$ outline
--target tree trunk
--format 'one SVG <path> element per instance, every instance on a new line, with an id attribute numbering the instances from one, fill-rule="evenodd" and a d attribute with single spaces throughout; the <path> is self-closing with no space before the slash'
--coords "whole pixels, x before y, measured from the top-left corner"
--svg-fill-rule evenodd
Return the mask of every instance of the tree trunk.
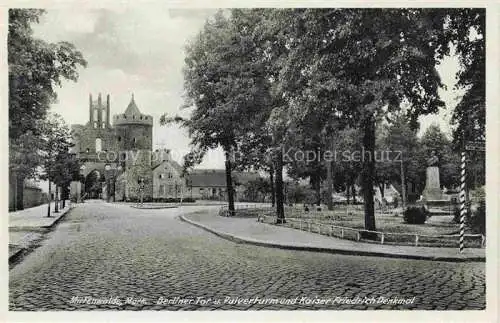
<path id="1" fill-rule="evenodd" d="M 273 208 L 275 206 L 276 196 L 275 188 L 274 183 L 274 167 L 271 167 L 270 174 L 270 179 L 271 197 L 271 202 Z"/>
<path id="2" fill-rule="evenodd" d="M 232 179 L 231 174 L 231 166 L 232 168 L 229 152 L 225 151 L 225 162 L 226 182 L 226 186 L 228 201 L 228 209 L 230 213 L 231 217 L 235 215 L 233 187 Z"/>
<path id="3" fill-rule="evenodd" d="M 350 202 L 351 192 L 351 185 L 348 181 L 346 184 L 346 192 L 347 204 L 351 203 Z"/>
<path id="4" fill-rule="evenodd" d="M 321 178 L 319 172 L 318 170 L 318 172 L 315 189 L 316 193 L 316 205 L 319 207 L 321 204 Z"/>
<path id="5" fill-rule="evenodd" d="M 353 204 L 356 204 L 357 203 L 356 194 L 356 189 L 355 184 L 352 184 L 351 188 L 352 198 Z"/>
<path id="6" fill-rule="evenodd" d="M 52 199 L 51 190 L 51 182 L 49 179 L 48 184 L 49 184 L 48 191 L 48 204 L 47 213 L 47 217 L 48 217 L 52 216 L 50 215 L 51 211 L 51 203 Z"/>
<path id="7" fill-rule="evenodd" d="M 332 162 L 330 161 L 326 161 L 327 171 L 327 186 L 328 184 L 327 192 L 328 196 L 327 197 L 327 207 L 329 211 L 333 210 L 333 196 L 332 198 L 333 192 L 333 185 L 332 166 Z"/>
<path id="8" fill-rule="evenodd" d="M 283 176 L 282 174 L 283 170 L 283 166 L 282 153 L 279 149 L 278 155 L 276 159 L 276 200 L 277 222 L 279 224 L 286 223 L 285 219 L 284 210 L 283 184 Z"/>
<path id="9" fill-rule="evenodd" d="M 363 155 L 362 185 L 362 188 L 364 200 L 365 226 L 365 230 L 376 231 L 374 211 L 374 196 L 373 187 L 375 171 L 375 161 L 374 157 L 375 149 L 375 122 L 373 115 L 369 115 L 363 122 L 363 146 L 364 150 Z M 376 238 L 374 234 L 365 233 L 365 237 L 371 239 Z"/>
<path id="10" fill-rule="evenodd" d="M 21 174 L 16 174 L 16 179 L 15 177 L 16 183 L 16 202 L 15 200 L 16 206 L 16 210 L 24 210 L 24 176 L 20 175 Z"/>
<path id="11" fill-rule="evenodd" d="M 59 201 L 58 197 L 59 187 L 60 186 L 56 185 L 55 190 L 55 194 L 54 198 L 55 204 L 54 213 L 59 213 Z"/>
<path id="12" fill-rule="evenodd" d="M 379 188 L 381 196 L 381 198 L 384 198 L 385 197 L 384 192 L 385 188 L 385 184 L 381 183 L 383 184 L 379 184 Z"/>

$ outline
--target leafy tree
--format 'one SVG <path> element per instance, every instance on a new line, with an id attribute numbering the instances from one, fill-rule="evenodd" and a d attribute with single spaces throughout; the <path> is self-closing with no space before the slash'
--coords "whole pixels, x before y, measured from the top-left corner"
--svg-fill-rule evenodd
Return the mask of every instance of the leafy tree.
<path id="1" fill-rule="evenodd" d="M 69 154 L 69 148 L 73 145 L 70 141 L 71 136 L 69 127 L 65 123 L 63 119 L 58 114 L 49 114 L 47 119 L 44 123 L 42 130 L 41 138 L 43 141 L 42 151 L 43 165 L 45 173 L 41 177 L 49 181 L 49 194 L 50 192 L 51 182 L 56 183 L 56 197 L 59 188 L 66 188 L 72 179 L 78 174 L 79 168 L 78 162 Z M 50 215 L 50 198 L 49 200 L 48 215 Z M 56 203 L 56 212 L 59 206 Z"/>
<path id="2" fill-rule="evenodd" d="M 270 194 L 271 192 L 269 182 L 262 178 L 259 178 L 248 182 L 245 186 L 246 186 L 246 190 L 245 194 L 247 199 L 251 201 L 256 201 L 260 200 L 264 202 L 266 196 Z"/>
<path id="3" fill-rule="evenodd" d="M 253 59 L 256 48 L 247 27 L 252 25 L 252 17 L 240 15 L 235 10 L 230 18 L 225 17 L 223 12 L 219 11 L 212 20 L 207 21 L 203 30 L 193 42 L 187 46 L 184 74 L 185 78 L 186 106 L 196 106 L 189 120 L 163 117 L 161 121 L 163 124 L 176 121 L 188 129 L 193 148 L 194 162 L 200 161 L 206 151 L 220 146 L 225 152 L 226 184 L 228 193 L 229 211 L 234 212 L 233 186 L 231 172 L 234 167 L 234 155 L 238 151 L 240 138 L 253 128 L 246 121 L 256 117 L 265 102 L 266 84 L 262 74 L 262 63 Z"/>
<path id="4" fill-rule="evenodd" d="M 461 68 L 457 73 L 457 80 L 456 88 L 465 90 L 465 94 L 461 99 L 455 109 L 452 116 L 452 122 L 455 126 L 453 136 L 455 147 L 461 147 L 463 141 L 470 140 L 485 140 L 485 57 L 486 17 L 484 8 L 463 8 L 452 11 L 445 19 L 445 32 L 441 35 L 440 40 L 442 44 L 440 54 L 448 54 L 453 45 L 458 56 Z"/>
<path id="5" fill-rule="evenodd" d="M 407 100 L 410 105 L 407 113 L 412 123 L 416 123 L 419 115 L 436 111 L 444 104 L 439 98 L 437 90 L 442 85 L 435 68 L 437 61 L 435 54 L 437 45 L 432 42 L 436 30 L 443 27 L 424 9 L 300 9 L 296 17 L 296 33 L 290 36 L 293 40 L 287 62 L 280 79 L 285 86 L 293 90 L 295 86 L 303 86 L 300 99 L 310 103 L 304 105 L 303 109 L 309 110 L 314 109 L 321 113 L 340 115 L 347 125 L 351 124 L 361 129 L 363 134 L 362 142 L 364 150 L 373 158 L 364 158 L 361 175 L 365 207 L 365 229 L 376 230 L 375 223 L 373 197 L 373 187 L 375 171 L 374 153 L 375 147 L 375 120 L 392 111 L 399 111 L 402 100 Z"/>
<path id="6" fill-rule="evenodd" d="M 71 44 L 67 42 L 49 43 L 33 37 L 32 23 L 39 23 L 39 18 L 46 11 L 37 9 L 9 9 L 9 25 L 7 42 L 9 73 L 9 146 L 10 163 L 9 170 L 15 174 L 17 184 L 17 209 L 22 209 L 23 182 L 25 178 L 34 176 L 43 160 L 38 155 L 42 147 L 39 138 L 44 132 L 44 121 L 51 103 L 57 99 L 56 87 L 60 86 L 63 79 L 76 81 L 78 77 L 77 69 L 81 66 L 86 66 L 86 62 L 80 52 Z"/>
<path id="7" fill-rule="evenodd" d="M 404 114 L 400 113 L 393 116 L 391 123 L 384 124 L 378 142 L 379 159 L 376 166 L 377 172 L 377 182 L 381 185 L 387 183 L 398 183 L 402 185 L 401 170 L 401 161 L 403 164 L 403 173 L 405 177 L 405 185 L 411 182 L 423 188 L 421 183 L 425 182 L 425 168 L 420 164 L 421 152 L 419 141 L 417 135 L 417 129 L 412 128 L 407 117 Z M 408 195 L 408 186 L 405 191 Z"/>
<path id="8" fill-rule="evenodd" d="M 460 158 L 458 154 L 452 150 L 452 143 L 440 129 L 438 125 L 431 125 L 426 131 L 420 140 L 422 154 L 420 158 L 422 165 L 425 165 L 425 160 L 430 156 L 432 152 L 435 152 L 439 159 L 440 175 L 440 184 L 446 187 L 453 187 L 459 185 L 460 175 Z"/>

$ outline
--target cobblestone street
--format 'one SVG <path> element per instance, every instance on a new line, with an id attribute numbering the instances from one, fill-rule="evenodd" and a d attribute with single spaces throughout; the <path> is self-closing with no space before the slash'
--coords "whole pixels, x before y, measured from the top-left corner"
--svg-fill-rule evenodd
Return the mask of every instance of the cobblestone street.
<path id="1" fill-rule="evenodd" d="M 190 206 L 174 209 L 141 210 L 124 205 L 90 201 L 72 210 L 40 246 L 11 270 L 9 279 L 10 295 L 9 304 L 10 310 L 91 310 L 115 309 L 124 310 L 236 310 L 283 309 L 287 310 L 348 309 L 485 309 L 485 262 L 456 263 L 324 254 L 302 251 L 281 250 L 233 243 L 179 220 L 177 215 L 215 206 Z M 319 303 L 336 298 L 415 298 L 413 303 L 405 305 L 376 303 L 372 304 L 359 304 Z M 233 301 L 237 298 L 287 299 L 289 304 L 238 304 Z M 112 304 L 92 304 L 91 299 L 113 299 Z"/>

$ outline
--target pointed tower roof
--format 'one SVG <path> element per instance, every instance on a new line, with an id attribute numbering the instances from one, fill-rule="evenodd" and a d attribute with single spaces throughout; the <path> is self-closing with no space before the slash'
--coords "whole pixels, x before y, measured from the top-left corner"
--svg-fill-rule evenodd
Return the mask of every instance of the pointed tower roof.
<path id="1" fill-rule="evenodd" d="M 134 95 L 132 94 L 131 100 L 125 112 L 123 113 L 126 115 L 141 115 L 141 113 L 138 108 L 136 104 L 134 99 Z"/>
<path id="2" fill-rule="evenodd" d="M 153 125 L 153 117 L 150 115 L 146 115 L 141 113 L 136 104 L 134 99 L 134 95 L 132 94 L 131 100 L 124 113 L 116 115 L 115 114 L 113 118 L 114 122 L 114 125 L 120 125 L 139 124 L 151 126 Z"/>

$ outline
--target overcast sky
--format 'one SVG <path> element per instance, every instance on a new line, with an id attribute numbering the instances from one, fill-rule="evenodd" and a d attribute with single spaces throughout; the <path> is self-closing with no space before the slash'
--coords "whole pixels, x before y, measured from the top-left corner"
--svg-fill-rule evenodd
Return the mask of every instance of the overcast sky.
<path id="1" fill-rule="evenodd" d="M 170 9 L 158 5 L 154 6 L 142 6 L 119 9 L 91 9 L 81 8 L 49 10 L 35 29 L 36 36 L 52 42 L 65 40 L 73 43 L 81 51 L 88 62 L 88 68 L 80 70 L 80 77 L 77 83 L 65 82 L 58 92 L 59 102 L 53 105 L 52 110 L 61 115 L 70 124 L 85 124 L 88 120 L 88 96 L 90 92 L 96 97 L 99 92 L 111 95 L 111 115 L 123 112 L 129 103 L 132 93 L 141 112 L 152 115 L 155 119 L 153 144 L 155 148 L 163 147 L 172 149 L 174 158 L 180 162 L 183 154 L 188 151 L 189 138 L 186 131 L 175 126 L 159 127 L 159 116 L 166 112 L 172 115 L 180 113 L 179 108 L 182 103 L 184 46 L 202 27 L 206 18 L 216 11 L 211 9 Z M 438 116 L 427 116 L 421 119 L 421 132 L 431 123 L 438 123 L 444 131 L 450 132 L 448 124 L 452 109 L 456 103 L 457 92 L 452 89 L 455 82 L 455 76 L 458 66 L 457 60 L 451 58 L 444 61 L 438 69 L 449 90 L 440 93 L 447 106 Z M 200 167 L 205 168 L 224 168 L 223 155 L 218 151 L 209 155 Z M 189 112 L 181 111 L 184 115 Z"/>

